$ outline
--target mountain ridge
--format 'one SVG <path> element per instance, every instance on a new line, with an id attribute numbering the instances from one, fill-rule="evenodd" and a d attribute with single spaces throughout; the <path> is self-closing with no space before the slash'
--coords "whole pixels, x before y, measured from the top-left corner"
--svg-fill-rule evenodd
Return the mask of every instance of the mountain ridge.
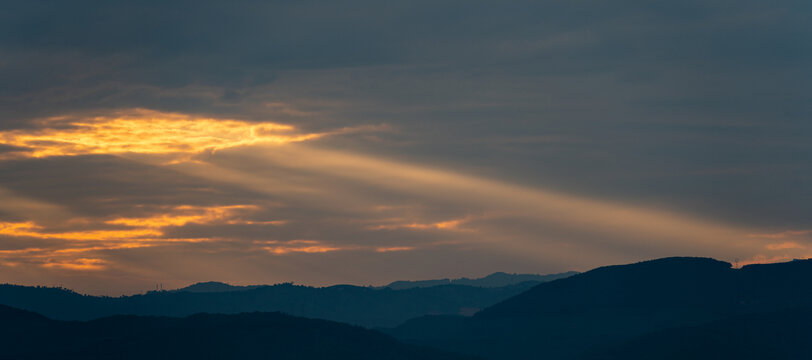
<path id="1" fill-rule="evenodd" d="M 36 312 L 60 320 L 86 320 L 118 314 L 172 316 L 185 316 L 201 312 L 229 314 L 256 311 L 280 311 L 293 315 L 337 321 L 370 327 L 392 327 L 412 318 L 429 314 L 469 314 L 526 290 L 538 283 L 532 282 L 495 288 L 486 288 L 457 285 L 443 285 L 425 288 L 414 288 L 398 290 L 342 285 L 318 288 L 288 283 L 244 289 L 240 288 L 217 292 L 205 291 L 152 291 L 145 294 L 117 297 L 101 297 L 84 295 L 65 289 L 28 287 L 16 285 L 0 285 L 0 304 L 11 306 Z"/>
<path id="2" fill-rule="evenodd" d="M 484 309 L 471 317 L 447 316 L 429 316 L 413 319 L 387 332 L 404 341 L 438 347 L 493 359 L 519 359 L 536 355 L 541 347 L 546 359 L 570 359 L 586 349 L 624 342 L 651 332 L 681 326 L 692 326 L 749 313 L 777 310 L 795 306 L 812 305 L 812 287 L 808 286 L 808 279 L 812 277 L 812 260 L 801 260 L 778 264 L 750 265 L 735 270 L 729 263 L 707 258 L 672 257 L 630 264 L 601 267 L 570 277 L 540 284 L 523 293 Z"/>
<path id="3" fill-rule="evenodd" d="M 403 280 L 395 281 L 380 287 L 381 288 L 387 287 L 396 290 L 418 287 L 428 287 L 442 285 L 459 285 L 485 287 L 499 287 L 518 284 L 531 281 L 540 283 L 568 277 L 579 273 L 574 271 L 556 273 L 543 275 L 535 274 L 521 274 L 515 273 L 495 272 L 483 277 L 477 278 L 469 278 L 465 277 L 453 279 L 446 278 L 444 279 L 422 280 Z"/>

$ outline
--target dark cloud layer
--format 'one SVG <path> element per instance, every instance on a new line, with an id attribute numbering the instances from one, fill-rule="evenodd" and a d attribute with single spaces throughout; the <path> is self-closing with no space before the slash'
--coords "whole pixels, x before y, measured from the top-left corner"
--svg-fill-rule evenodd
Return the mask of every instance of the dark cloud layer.
<path id="1" fill-rule="evenodd" d="M 661 107 L 686 105 L 733 112 L 732 101 L 741 112 L 759 105 L 741 100 L 748 93 L 764 102 L 790 104 L 788 112 L 809 111 L 796 101 L 808 81 L 807 67 L 812 50 L 806 40 L 811 33 L 806 21 L 810 6 L 802 1 L 770 4 L 754 1 L 623 2 L 575 1 L 520 1 L 497 5 L 486 1 L 414 2 L 400 3 L 369 1 L 342 2 L 290 1 L 171 1 L 120 2 L 112 1 L 12 1 L 2 21 L 0 41 L 4 50 L 4 94 L 25 104 L 24 95 L 48 90 L 62 93 L 83 90 L 61 106 L 120 106 L 129 101 L 170 108 L 174 105 L 152 97 L 138 87 L 154 87 L 178 90 L 188 86 L 213 87 L 220 103 L 194 109 L 204 111 L 222 107 L 294 70 L 359 69 L 393 66 L 368 73 L 376 83 L 372 94 L 356 89 L 364 98 L 378 94 L 387 100 L 424 106 L 471 99 L 470 94 L 441 93 L 424 85 L 425 80 L 453 89 L 456 78 L 480 85 L 466 91 L 505 98 L 514 97 L 538 99 L 541 94 L 520 91 L 537 80 L 610 76 L 627 86 L 636 85 L 679 98 L 637 99 Z M 179 93 L 173 109 L 199 105 Z M 310 96 L 324 95 L 339 84 L 332 83 L 326 90 L 307 89 Z M 511 90 L 505 82 L 515 77 L 526 79 Z M 782 96 L 767 96 L 766 89 L 785 88 Z M 716 93 L 711 99 L 695 92 L 702 89 Z M 750 81 L 751 89 L 738 88 Z M 387 80 L 407 83 L 389 85 Z M 598 100 L 586 98 L 586 105 Z"/>

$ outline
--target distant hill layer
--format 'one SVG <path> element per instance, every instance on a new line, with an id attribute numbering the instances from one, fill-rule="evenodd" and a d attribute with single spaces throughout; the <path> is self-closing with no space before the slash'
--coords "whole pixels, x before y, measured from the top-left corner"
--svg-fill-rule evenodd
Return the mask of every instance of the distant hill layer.
<path id="1" fill-rule="evenodd" d="M 199 282 L 186 287 L 175 290 L 168 290 L 171 291 L 198 292 L 199 293 L 220 292 L 241 291 L 250 290 L 262 287 L 262 285 L 238 286 L 231 285 L 226 283 L 218 282 Z"/>
<path id="2" fill-rule="evenodd" d="M 51 320 L 36 314 L 0 305 L 0 358 L 9 359 L 244 359 L 252 358 L 293 359 L 301 360 L 320 359 L 464 359 L 459 355 L 400 343 L 394 339 L 376 331 L 329 321 L 300 318 L 277 313 L 248 313 L 236 315 L 199 314 L 184 318 L 117 316 L 86 322 L 66 322 Z"/>
<path id="3" fill-rule="evenodd" d="M 467 278 L 412 281 L 396 281 L 384 286 L 396 290 L 406 289 L 418 287 L 428 287 L 442 285 L 460 285 L 480 287 L 500 287 L 518 284 L 525 282 L 534 282 L 541 283 L 568 277 L 578 273 L 573 271 L 561 273 L 545 275 L 529 274 L 510 274 L 502 272 L 497 272 L 481 278 L 471 279 Z"/>
<path id="4" fill-rule="evenodd" d="M 518 294 L 538 284 L 533 281 L 502 287 L 492 288 L 452 285 L 396 290 L 343 285 L 320 288 L 283 284 L 270 286 L 238 287 L 217 283 L 205 283 L 174 291 L 160 291 L 139 295 L 115 298 L 80 295 L 63 289 L 0 285 L 0 304 L 37 312 L 54 319 L 65 320 L 86 320 L 120 314 L 168 316 L 186 316 L 200 312 L 229 314 L 258 311 L 279 311 L 293 315 L 337 321 L 371 327 L 392 327 L 412 318 L 430 314 L 461 314 L 470 315 L 478 310 Z"/>
<path id="5" fill-rule="evenodd" d="M 407 280 L 395 281 L 384 286 L 375 287 L 380 289 L 387 288 L 395 290 L 401 290 L 422 287 L 429 287 L 445 285 L 457 285 L 495 288 L 532 282 L 541 283 L 568 277 L 579 273 L 574 271 L 560 273 L 543 275 L 535 274 L 513 274 L 501 272 L 496 272 L 481 278 L 469 278 L 422 280 L 414 281 Z M 199 282 L 183 288 L 167 291 L 208 292 L 222 292 L 251 290 L 267 285 L 256 285 L 240 286 L 219 282 Z"/>
<path id="6" fill-rule="evenodd" d="M 812 305 L 812 260 L 802 260 L 779 264 L 751 265 L 736 270 L 728 263 L 705 258 L 667 258 L 633 264 L 604 267 L 566 278 L 541 284 L 523 293 L 485 309 L 471 317 L 447 316 L 428 316 L 411 320 L 389 332 L 403 340 L 481 356 L 492 359 L 523 359 L 527 358 L 570 359 L 580 356 L 585 350 L 620 344 L 650 333 L 671 328 L 697 326 L 738 316 Z"/>

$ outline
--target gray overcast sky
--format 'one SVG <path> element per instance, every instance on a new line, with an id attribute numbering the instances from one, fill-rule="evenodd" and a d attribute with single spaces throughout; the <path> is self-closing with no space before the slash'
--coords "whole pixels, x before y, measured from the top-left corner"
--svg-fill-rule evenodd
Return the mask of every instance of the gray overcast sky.
<path id="1" fill-rule="evenodd" d="M 241 284 L 289 281 L 319 285 L 337 283 L 378 284 L 406 278 L 477 276 L 493 272 L 555 272 L 672 255 L 712 256 L 726 261 L 763 262 L 811 256 L 812 236 L 812 5 L 809 1 L 208 1 L 24 1 L 4 1 L 0 22 L 0 282 L 65 285 L 87 292 L 114 294 L 139 292 L 159 281 L 172 287 L 209 279 Z"/>

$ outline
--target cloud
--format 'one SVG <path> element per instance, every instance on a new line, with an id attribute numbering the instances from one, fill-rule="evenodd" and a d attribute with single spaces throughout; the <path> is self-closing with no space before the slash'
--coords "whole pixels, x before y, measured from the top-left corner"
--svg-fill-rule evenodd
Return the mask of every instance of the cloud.
<path id="1" fill-rule="evenodd" d="M 810 234 L 812 234 L 812 230 L 787 230 L 782 232 L 774 233 L 770 233 L 750 234 L 748 236 L 755 238 L 777 239 L 781 239 L 794 237 L 798 237 Z"/>
<path id="2" fill-rule="evenodd" d="M 170 213 L 159 214 L 144 218 L 118 218 L 105 221 L 106 224 L 119 225 L 124 225 L 129 227 L 160 228 L 171 226 L 183 226 L 190 223 L 201 224 L 215 223 L 217 222 L 231 224 L 254 224 L 258 222 L 248 220 L 234 219 L 241 212 L 257 211 L 259 207 L 255 205 L 233 205 L 210 207 L 203 207 L 183 205 L 173 207 Z M 280 221 L 265 221 L 260 224 L 267 224 L 280 225 L 284 223 Z"/>
<path id="3" fill-rule="evenodd" d="M 63 219 L 70 216 L 67 209 L 54 204 L 22 196 L 0 186 L 0 198 L 3 198 L 0 202 L 0 214 L 6 214 L 16 218 L 31 219 Z"/>
<path id="4" fill-rule="evenodd" d="M 31 222 L 23 222 L 21 223 L 0 223 L 0 235 L 15 237 L 27 237 L 43 239 L 56 239 L 86 241 L 102 241 L 128 239 L 147 239 L 162 235 L 159 231 L 147 228 L 128 230 L 99 230 L 68 232 L 54 233 L 45 232 L 43 227 Z"/>
<path id="5" fill-rule="evenodd" d="M 399 219 L 385 219 L 386 224 L 373 225 L 367 226 L 368 229 L 373 230 L 389 230 L 402 229 L 425 230 L 447 230 L 466 231 L 459 226 L 471 220 L 469 218 L 455 219 L 429 223 L 403 222 L 403 219 Z"/>
<path id="6" fill-rule="evenodd" d="M 11 146 L 30 149 L 30 152 L 21 152 L 22 156 L 38 157 L 133 153 L 144 154 L 196 154 L 206 151 L 210 152 L 233 147 L 261 144 L 282 144 L 310 140 L 323 136 L 323 134 L 301 134 L 291 133 L 293 126 L 265 122 L 253 123 L 234 120 L 204 118 L 175 113 L 165 113 L 141 109 L 136 109 L 111 115 L 80 119 L 57 117 L 42 120 L 40 127 L 36 129 L 13 130 L 0 132 L 0 143 Z"/>
<path id="7" fill-rule="evenodd" d="M 42 265 L 47 268 L 56 268 L 70 270 L 101 270 L 105 269 L 105 261 L 98 259 L 79 258 L 70 261 L 52 262 L 47 262 Z"/>
<path id="8" fill-rule="evenodd" d="M 803 249 L 806 247 L 805 246 L 796 242 L 784 242 L 782 243 L 777 243 L 767 244 L 766 247 L 769 250 L 777 250 L 798 249 Z"/>
<path id="9" fill-rule="evenodd" d="M 283 244 L 261 247 L 261 249 L 275 255 L 282 255 L 292 253 L 297 253 L 316 254 L 344 250 L 352 249 L 355 247 L 339 247 L 326 244 L 319 241 L 311 240 L 295 240 L 286 242 Z"/>
<path id="10" fill-rule="evenodd" d="M 65 219 L 63 224 L 54 224 L 50 227 L 41 226 L 31 221 L 19 222 L 0 222 L 0 240 L 14 238 L 42 240 L 50 240 L 47 244 L 29 246 L 11 250 L 0 250 L 0 261 L 17 266 L 24 263 L 50 268 L 69 270 L 101 270 L 116 264 L 102 258 L 104 252 L 149 247 L 157 247 L 187 243 L 214 242 L 222 239 L 210 237 L 175 237 L 167 236 L 166 231 L 171 228 L 182 227 L 188 224 L 245 224 L 269 226 L 279 226 L 285 222 L 273 221 L 257 222 L 243 219 L 242 216 L 260 209 L 254 205 L 230 205 L 217 207 L 175 206 L 167 209 L 163 212 L 140 218 L 117 217 L 105 220 L 101 219 Z M 77 228 L 69 231 L 54 231 L 51 227 L 56 228 L 62 226 Z M 111 226 L 115 229 L 102 229 Z M 88 255 L 98 256 L 90 259 Z"/>
<path id="11" fill-rule="evenodd" d="M 414 247 L 404 246 L 401 246 L 397 247 L 380 247 L 375 249 L 375 251 L 381 253 L 399 251 L 410 251 L 415 249 Z"/>
<path id="12" fill-rule="evenodd" d="M 751 258 L 771 244 L 807 243 L 806 235 L 774 232 L 770 229 L 809 229 L 812 145 L 808 94 L 812 92 L 809 7 L 800 1 L 776 6 L 757 1 L 609 2 L 385 2 L 366 0 L 343 2 L 232 1 L 126 2 L 13 0 L 0 18 L 0 218 L 33 236 L 3 236 L 0 247 L 6 253 L 0 281 L 59 279 L 104 293 L 105 286 L 136 289 L 163 277 L 168 282 L 208 280 L 383 282 L 394 278 L 471 276 L 492 271 L 561 271 L 674 254 Z M 216 241 L 148 242 L 154 246 L 112 248 L 125 231 L 159 231 L 161 239 L 220 239 Z M 50 255 L 54 264 L 84 265 L 78 259 L 102 260 L 81 279 L 68 277 L 70 265 L 45 267 Z M 42 248 L 42 258 L 11 258 L 12 251 Z M 114 240 L 60 240 L 53 235 L 107 237 Z M 805 254 L 800 247 L 768 251 L 792 256 Z M 294 251 L 314 246 L 331 252 Z M 285 254 L 272 254 L 260 246 L 277 248 Z M 237 203 L 247 208 L 222 210 Z"/>
<path id="13" fill-rule="evenodd" d="M 486 253 L 504 259 L 553 263 L 567 259 L 569 265 L 619 262 L 676 254 L 747 257 L 771 245 L 753 228 L 709 220 L 674 211 L 563 192 L 460 171 L 338 149 L 329 143 L 266 142 L 244 137 L 255 123 L 201 118 L 198 124 L 213 128 L 183 126 L 182 136 L 169 135 L 170 140 L 158 147 L 168 156 L 151 156 L 152 144 L 164 142 L 168 136 L 151 128 L 138 133 L 137 142 L 126 136 L 101 135 L 69 121 L 64 127 L 96 142 L 92 150 L 67 156 L 31 157 L 5 161 L 11 168 L 36 165 L 45 179 L 53 178 L 54 171 L 65 173 L 62 183 L 85 184 L 104 172 L 109 189 L 93 187 L 88 200 L 79 192 L 61 192 L 59 197 L 65 214 L 72 214 L 61 221 L 20 219 L 1 223 L 0 238 L 8 247 L 0 255 L 3 263 L 20 271 L 26 268 L 111 274 L 131 278 L 148 272 L 144 253 L 154 255 L 153 249 L 197 261 L 216 255 L 223 266 L 242 268 L 241 274 L 265 261 L 260 254 L 284 260 L 290 266 L 306 267 L 316 261 L 361 261 L 364 257 L 393 256 L 418 258 L 453 250 L 474 258 Z M 131 130 L 150 120 L 149 114 L 184 123 L 199 119 L 188 115 L 138 111 L 128 122 Z M 13 182 L 15 190 L 33 194 L 51 182 L 37 184 L 36 180 Z M 30 202 L 37 209 L 61 209 L 55 205 L 18 197 L 20 203 Z M 240 136 L 216 136 L 222 127 L 237 126 Z M 115 123 L 115 116 L 88 118 L 101 124 Z M 129 172 L 118 174 L 119 169 L 141 169 L 138 173 L 155 173 L 146 177 Z M 342 134 L 356 130 L 340 129 L 318 134 Z M 16 239 L 32 239 L 40 242 L 22 246 Z M 161 265 L 169 273 L 190 270 Z M 131 144 L 130 151 L 119 151 L 122 143 Z M 74 163 L 64 169 L 49 165 Z M 85 170 L 77 174 L 70 170 L 78 166 Z M 793 252 L 802 248 L 781 248 Z"/>
<path id="14" fill-rule="evenodd" d="M 354 222 L 371 231 L 454 230 L 465 233 L 465 237 L 451 241 L 501 249 L 515 254 L 529 254 L 553 256 L 549 245 L 558 242 L 546 238 L 553 233 L 580 242 L 581 246 L 602 248 L 606 255 L 613 248 L 639 254 L 675 251 L 686 251 L 725 256 L 744 253 L 763 245 L 749 237 L 750 229 L 711 221 L 664 210 L 578 196 L 540 188 L 532 188 L 462 173 L 380 158 L 300 145 L 291 145 L 286 147 L 225 151 L 209 159 L 209 164 L 191 163 L 172 165 L 180 172 L 249 189 L 282 199 L 287 203 L 300 203 L 315 211 L 325 211 L 333 216 L 357 216 L 364 220 Z M 443 207 L 460 214 L 461 209 L 474 209 L 478 212 L 500 214 L 496 217 L 517 219 L 513 231 L 504 231 L 492 226 L 484 226 L 494 215 L 482 216 L 463 210 L 460 218 L 426 221 L 432 211 Z M 427 207 L 417 214 L 411 207 L 382 207 L 374 203 L 386 198 L 408 198 Z M 534 239 L 532 234 L 543 234 Z M 381 208 L 388 213 L 380 214 Z"/>

